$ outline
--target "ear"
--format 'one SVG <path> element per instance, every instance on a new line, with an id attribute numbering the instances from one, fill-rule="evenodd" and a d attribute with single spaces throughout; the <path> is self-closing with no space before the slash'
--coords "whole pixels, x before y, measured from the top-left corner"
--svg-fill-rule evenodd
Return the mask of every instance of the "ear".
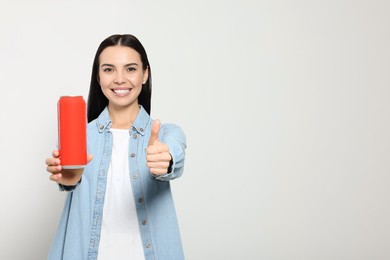
<path id="1" fill-rule="evenodd" d="M 147 81 L 149 77 L 149 67 L 148 67 L 144 70 L 143 77 L 143 83 L 144 85 Z"/>

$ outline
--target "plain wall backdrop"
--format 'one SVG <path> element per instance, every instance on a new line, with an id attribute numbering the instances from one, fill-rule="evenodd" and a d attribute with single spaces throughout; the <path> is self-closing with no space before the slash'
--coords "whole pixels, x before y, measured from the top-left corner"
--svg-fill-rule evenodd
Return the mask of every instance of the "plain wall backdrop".
<path id="1" fill-rule="evenodd" d="M 204 1 L 134 1 L 130 0 L 96 1 L 24 1 L 0 2 L 0 123 L 1 170 L 0 207 L 0 259 L 40 260 L 45 258 L 59 220 L 66 194 L 58 191 L 56 184 L 49 181 L 44 162 L 56 146 L 57 138 L 56 104 L 61 95 L 82 95 L 87 98 L 93 57 L 100 42 L 109 35 L 117 33 L 131 33 L 139 38 L 148 52 L 153 75 L 152 116 L 164 122 L 178 123 L 184 130 L 188 138 L 187 160 L 183 177 L 172 182 L 172 186 L 187 260 L 241 259 L 354 260 L 390 260 L 390 188 L 390 72 L 390 2 L 383 0 L 294 1 L 280 0 Z"/>

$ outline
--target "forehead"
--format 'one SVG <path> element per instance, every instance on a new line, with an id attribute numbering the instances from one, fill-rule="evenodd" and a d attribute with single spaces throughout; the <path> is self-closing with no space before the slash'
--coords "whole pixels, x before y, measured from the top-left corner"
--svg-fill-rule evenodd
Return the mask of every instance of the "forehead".
<path id="1" fill-rule="evenodd" d="M 105 48 L 101 53 L 99 57 L 99 62 L 101 63 L 120 64 L 137 63 L 141 64 L 141 59 L 140 55 L 137 51 L 132 48 L 125 46 L 112 46 Z"/>

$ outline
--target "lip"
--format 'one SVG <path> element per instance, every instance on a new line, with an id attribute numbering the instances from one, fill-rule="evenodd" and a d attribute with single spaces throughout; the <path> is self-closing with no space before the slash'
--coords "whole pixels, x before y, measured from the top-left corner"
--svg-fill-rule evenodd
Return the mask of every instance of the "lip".
<path id="1" fill-rule="evenodd" d="M 131 92 L 131 88 L 113 88 L 115 89 L 111 89 L 114 94 L 118 96 L 126 96 L 130 94 Z"/>

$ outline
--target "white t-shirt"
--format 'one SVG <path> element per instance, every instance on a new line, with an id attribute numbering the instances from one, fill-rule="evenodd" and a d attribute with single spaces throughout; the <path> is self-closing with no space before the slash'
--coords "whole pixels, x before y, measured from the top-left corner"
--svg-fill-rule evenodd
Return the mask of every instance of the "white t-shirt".
<path id="1" fill-rule="evenodd" d="M 129 130 L 119 129 L 111 129 L 113 137 L 113 145 L 111 162 L 108 170 L 106 191 L 103 212 L 101 235 L 98 254 L 98 260 L 114 260 L 145 259 L 141 240 L 134 198 L 133 197 L 131 183 L 129 175 L 129 163 L 128 159 L 129 139 Z"/>

